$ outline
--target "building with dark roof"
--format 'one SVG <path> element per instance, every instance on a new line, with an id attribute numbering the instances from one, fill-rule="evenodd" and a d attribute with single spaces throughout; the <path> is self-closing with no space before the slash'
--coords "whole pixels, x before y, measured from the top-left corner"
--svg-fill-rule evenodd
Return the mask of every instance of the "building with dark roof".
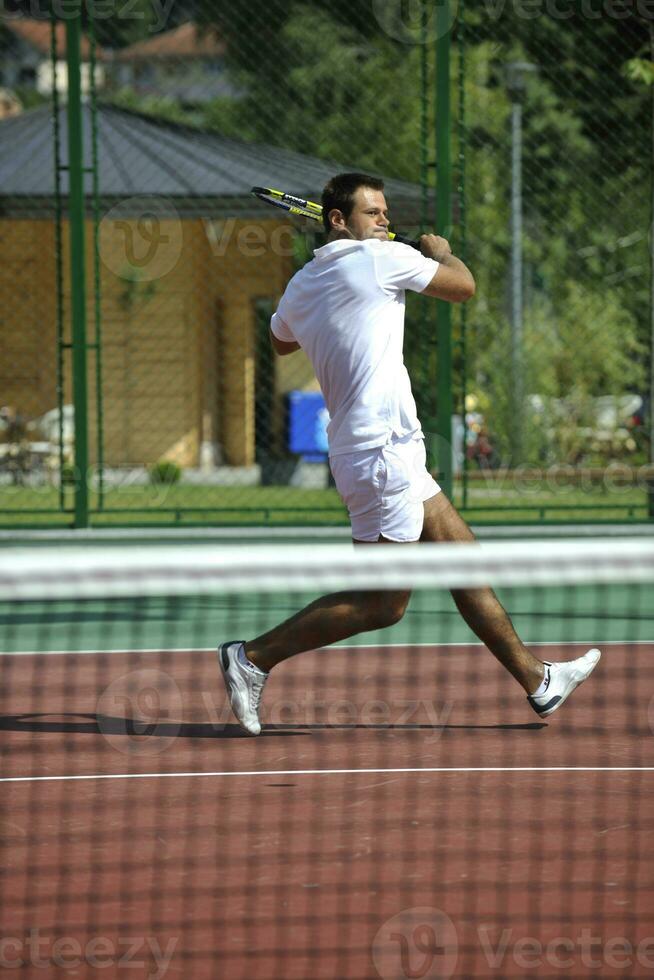
<path id="1" fill-rule="evenodd" d="M 252 185 L 274 186 L 315 199 L 331 174 L 356 167 L 322 161 L 280 148 L 246 143 L 102 105 L 97 118 L 100 207 L 98 244 L 100 262 L 101 364 L 96 372 L 96 347 L 89 350 L 90 405 L 95 405 L 96 380 L 101 377 L 105 463 L 115 467 L 145 466 L 165 457 L 188 467 L 222 463 L 246 468 L 285 451 L 285 395 L 292 390 L 315 390 L 316 380 L 303 352 L 272 360 L 268 335 L 268 317 L 298 263 L 304 245 L 294 232 L 296 221 L 251 197 Z M 46 107 L 0 121 L 0 386 L 4 401 L 29 418 L 41 416 L 57 405 L 55 169 L 52 120 Z M 394 213 L 407 224 L 417 223 L 421 191 L 414 185 L 389 179 L 387 189 Z M 90 342 L 94 342 L 93 210 L 90 195 L 93 179 L 86 173 L 88 200 L 86 268 Z M 64 339 L 69 336 L 69 235 L 67 217 L 68 171 L 60 172 L 63 210 Z M 62 166 L 67 166 L 67 118 L 63 109 L 58 121 Z M 85 162 L 92 161 L 90 109 L 84 108 Z M 71 401 L 69 349 L 63 348 L 65 401 Z"/>

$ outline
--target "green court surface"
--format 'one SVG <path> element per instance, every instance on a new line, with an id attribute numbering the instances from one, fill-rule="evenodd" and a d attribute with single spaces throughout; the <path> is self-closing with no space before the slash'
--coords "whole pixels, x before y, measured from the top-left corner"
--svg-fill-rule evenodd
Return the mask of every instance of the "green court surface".
<path id="1" fill-rule="evenodd" d="M 190 596 L 142 600 L 135 598 L 49 602 L 45 611 L 37 601 L 0 602 L 0 650 L 4 652 L 74 652 L 81 651 L 206 649 L 214 647 L 223 640 L 254 637 L 292 615 L 315 597 L 314 593 L 288 595 Z M 651 642 L 654 638 L 654 601 L 644 609 L 642 590 L 627 586 L 587 586 L 540 589 L 506 589 L 497 591 L 524 642 L 561 643 Z M 461 618 L 449 593 L 416 592 L 403 621 L 390 629 L 367 633 L 346 641 L 345 645 L 372 645 L 381 647 L 409 644 L 429 645 L 478 642 Z"/>

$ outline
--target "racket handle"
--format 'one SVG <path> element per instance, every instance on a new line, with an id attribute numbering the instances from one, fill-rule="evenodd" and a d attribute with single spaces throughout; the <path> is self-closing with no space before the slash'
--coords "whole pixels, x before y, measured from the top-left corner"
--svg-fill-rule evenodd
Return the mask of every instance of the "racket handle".
<path id="1" fill-rule="evenodd" d="M 402 244 L 405 244 L 417 250 L 420 250 L 420 242 L 417 242 L 400 235 L 394 234 L 393 240 Z"/>

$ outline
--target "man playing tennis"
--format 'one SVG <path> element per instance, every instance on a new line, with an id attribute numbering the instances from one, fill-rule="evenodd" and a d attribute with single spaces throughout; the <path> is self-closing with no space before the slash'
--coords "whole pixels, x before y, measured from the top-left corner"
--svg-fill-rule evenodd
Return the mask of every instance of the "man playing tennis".
<path id="1" fill-rule="evenodd" d="M 330 416 L 328 430 L 330 467 L 339 493 L 348 509 L 355 544 L 474 541 L 472 532 L 427 471 L 424 440 L 402 354 L 406 289 L 451 302 L 467 302 L 475 293 L 475 280 L 463 262 L 453 256 L 448 241 L 435 235 L 422 235 L 420 250 L 388 240 L 389 217 L 382 180 L 356 173 L 335 176 L 323 192 L 323 218 L 328 236 L 327 244 L 315 251 L 313 259 L 292 278 L 271 321 L 271 341 L 276 352 L 283 356 L 302 348 L 311 361 L 322 390 Z M 259 705 L 268 673 L 279 663 L 303 651 L 324 647 L 359 633 L 388 627 L 402 619 L 410 598 L 410 592 L 343 592 L 320 598 L 282 624 L 254 640 L 225 642 L 219 649 L 219 661 L 235 716 L 246 731 L 256 736 L 260 732 Z M 506 612 L 490 588 L 460 589 L 451 593 L 466 623 L 526 691 L 529 703 L 543 718 L 556 710 L 596 666 L 601 654 L 595 648 L 573 662 L 542 663 L 521 643 Z"/>

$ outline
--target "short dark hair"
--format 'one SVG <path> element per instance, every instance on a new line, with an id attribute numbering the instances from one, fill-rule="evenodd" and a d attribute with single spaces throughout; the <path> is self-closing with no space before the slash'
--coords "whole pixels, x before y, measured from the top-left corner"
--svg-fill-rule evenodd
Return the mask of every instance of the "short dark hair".
<path id="1" fill-rule="evenodd" d="M 361 173 L 344 173 L 335 176 L 328 182 L 323 191 L 322 198 L 324 227 L 327 232 L 333 231 L 329 219 L 329 213 L 336 208 L 341 211 L 346 219 L 350 218 L 354 205 L 354 195 L 359 188 L 364 187 L 379 191 L 384 191 L 384 180 Z"/>

